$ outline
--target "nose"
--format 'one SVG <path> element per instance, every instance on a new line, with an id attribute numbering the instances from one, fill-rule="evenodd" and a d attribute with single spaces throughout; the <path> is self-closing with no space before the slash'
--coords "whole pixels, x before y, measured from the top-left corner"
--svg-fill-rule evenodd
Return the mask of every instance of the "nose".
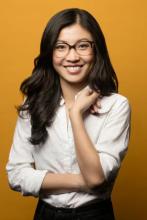
<path id="1" fill-rule="evenodd" d="M 71 62 L 75 61 L 74 62 L 79 60 L 80 58 L 75 49 L 73 48 L 71 48 L 66 56 L 66 60 L 69 61 L 73 61 Z"/>

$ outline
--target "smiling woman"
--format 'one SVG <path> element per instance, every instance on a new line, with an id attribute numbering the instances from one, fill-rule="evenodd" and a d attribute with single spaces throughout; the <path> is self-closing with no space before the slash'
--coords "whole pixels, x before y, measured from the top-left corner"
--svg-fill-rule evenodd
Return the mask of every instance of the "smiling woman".
<path id="1" fill-rule="evenodd" d="M 53 65 L 55 70 L 56 70 L 60 77 L 60 80 L 61 88 L 63 83 L 69 83 L 71 82 L 76 84 L 77 87 L 80 82 L 80 87 L 83 83 L 83 87 L 87 85 L 88 76 L 93 65 L 94 59 L 94 48 L 92 47 L 93 39 L 90 33 L 78 23 L 73 24 L 73 25 L 63 28 L 60 33 L 57 40 L 53 53 Z"/>
<path id="2" fill-rule="evenodd" d="M 25 97 L 23 104 L 18 107 L 19 116 L 17 122 L 9 160 L 6 167 L 11 188 L 22 193 L 24 195 L 31 195 L 39 198 L 38 205 L 34 216 L 34 220 L 60 219 L 109 220 L 114 220 L 114 215 L 111 200 L 111 192 L 122 161 L 126 153 L 129 139 L 130 123 L 130 107 L 127 98 L 117 93 L 118 91 L 118 83 L 116 75 L 110 61 L 104 37 L 99 25 L 93 16 L 88 12 L 84 10 L 76 8 L 70 8 L 62 11 L 53 16 L 48 23 L 44 31 L 41 42 L 40 53 L 34 61 L 34 68 L 30 77 L 23 81 L 20 88 Z"/>

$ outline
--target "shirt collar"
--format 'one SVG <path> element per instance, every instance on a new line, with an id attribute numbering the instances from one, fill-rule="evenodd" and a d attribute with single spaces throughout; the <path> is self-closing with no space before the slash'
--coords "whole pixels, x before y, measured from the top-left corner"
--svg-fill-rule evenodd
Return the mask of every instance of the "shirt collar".
<path id="1" fill-rule="evenodd" d="M 59 105 L 62 106 L 65 104 L 65 101 L 62 95 L 60 101 Z"/>
<path id="2" fill-rule="evenodd" d="M 61 95 L 60 101 L 59 105 L 62 106 L 65 104 L 65 100 L 63 96 Z M 75 100 L 76 100 L 78 93 L 75 95 Z"/>
<path id="3" fill-rule="evenodd" d="M 65 104 L 65 100 L 62 94 L 61 96 L 59 105 L 62 106 Z M 77 97 L 80 92 L 80 90 L 75 96 L 75 101 Z"/>

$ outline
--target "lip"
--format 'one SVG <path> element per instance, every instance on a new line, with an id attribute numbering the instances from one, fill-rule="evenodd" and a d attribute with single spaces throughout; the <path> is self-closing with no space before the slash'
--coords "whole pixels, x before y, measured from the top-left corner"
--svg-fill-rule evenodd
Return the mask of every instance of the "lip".
<path id="1" fill-rule="evenodd" d="M 64 67 L 68 73 L 73 75 L 78 74 L 81 72 L 82 68 L 84 65 L 68 65 L 64 66 Z"/>
<path id="2" fill-rule="evenodd" d="M 83 67 L 84 65 L 85 64 L 81 65 L 83 64 L 79 65 L 75 64 L 77 65 L 64 65 L 65 68 L 70 67 Z"/>

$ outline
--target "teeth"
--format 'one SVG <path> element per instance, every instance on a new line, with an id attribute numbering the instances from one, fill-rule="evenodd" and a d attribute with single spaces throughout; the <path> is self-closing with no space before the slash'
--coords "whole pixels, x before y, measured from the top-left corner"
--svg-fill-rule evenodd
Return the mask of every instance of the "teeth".
<path id="1" fill-rule="evenodd" d="M 71 67 L 66 67 L 67 70 L 71 72 L 74 72 L 79 71 L 81 67 L 79 66 L 75 66 Z"/>

